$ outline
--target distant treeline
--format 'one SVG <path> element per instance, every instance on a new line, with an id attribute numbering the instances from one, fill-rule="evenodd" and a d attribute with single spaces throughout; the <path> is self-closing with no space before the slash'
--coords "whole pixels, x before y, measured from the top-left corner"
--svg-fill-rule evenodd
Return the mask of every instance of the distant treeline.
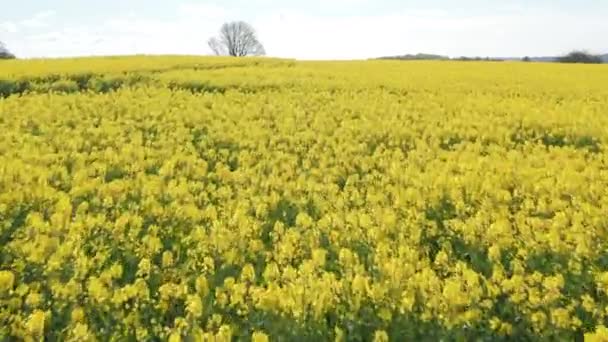
<path id="1" fill-rule="evenodd" d="M 440 55 L 423 53 L 381 57 L 376 59 L 389 60 L 443 60 L 466 61 L 490 61 L 494 62 L 505 61 L 543 62 L 574 63 L 595 64 L 608 63 L 608 54 L 596 55 L 583 51 L 574 51 L 566 55 L 557 57 L 526 57 L 522 58 L 508 57 L 468 57 L 464 56 L 451 58 L 451 57 Z"/>
<path id="2" fill-rule="evenodd" d="M 498 61 L 502 61 L 506 60 L 501 58 L 481 57 L 470 57 L 460 56 L 462 57 L 452 58 L 452 60 L 463 61 L 494 61 L 494 62 Z"/>
<path id="3" fill-rule="evenodd" d="M 418 53 L 420 54 L 409 54 L 397 56 L 389 56 L 377 58 L 379 59 L 400 60 L 448 60 L 451 58 L 449 57 L 440 55 L 430 54 Z"/>
<path id="4" fill-rule="evenodd" d="M 451 58 L 451 57 L 441 55 L 429 54 L 419 53 L 421 54 L 409 54 L 397 56 L 389 56 L 377 58 L 384 60 L 445 60 L 468 61 L 503 61 L 506 60 L 501 58 L 481 57 L 468 57 L 464 56 Z"/>

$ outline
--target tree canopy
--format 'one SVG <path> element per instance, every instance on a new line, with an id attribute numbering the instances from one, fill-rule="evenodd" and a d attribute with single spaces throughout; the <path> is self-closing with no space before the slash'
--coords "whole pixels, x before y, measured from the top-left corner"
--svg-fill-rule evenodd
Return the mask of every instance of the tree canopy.
<path id="1" fill-rule="evenodd" d="M 0 59 L 14 59 L 15 57 L 15 55 L 10 52 L 4 43 L 0 41 Z"/>
<path id="2" fill-rule="evenodd" d="M 264 55 L 265 51 L 263 45 L 261 44 L 253 27 L 247 23 L 242 21 L 236 21 L 234 22 L 224 23 L 220 29 L 218 36 L 211 38 L 208 42 L 210 48 L 216 55 L 241 57 L 251 55 Z"/>

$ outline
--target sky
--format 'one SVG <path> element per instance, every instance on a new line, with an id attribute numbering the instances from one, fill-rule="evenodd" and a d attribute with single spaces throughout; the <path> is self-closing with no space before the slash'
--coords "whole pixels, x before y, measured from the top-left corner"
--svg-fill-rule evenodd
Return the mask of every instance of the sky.
<path id="1" fill-rule="evenodd" d="M 608 0 L 322 0 L 228 0 L 216 1 L 194 0 L 111 0 L 97 1 L 75 0 L 15 0 L 0 10 L 0 39 L 10 51 L 22 58 L 103 55 L 148 54 L 211 54 L 206 41 L 216 33 L 223 22 L 242 19 L 253 25 L 269 56 L 303 59 L 360 59 L 411 53 L 432 53 L 450 56 L 482 56 L 503 57 L 559 55 L 575 49 L 582 49 L 595 53 L 608 53 Z"/>

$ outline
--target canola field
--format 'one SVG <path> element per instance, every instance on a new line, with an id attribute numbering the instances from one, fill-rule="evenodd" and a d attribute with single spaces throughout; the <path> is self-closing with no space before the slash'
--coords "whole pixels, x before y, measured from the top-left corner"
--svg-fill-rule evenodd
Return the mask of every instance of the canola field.
<path id="1" fill-rule="evenodd" d="M 608 67 L 550 64 L 368 61 L 346 62 L 302 62 L 290 60 L 128 56 L 124 57 L 0 62 L 0 341 L 391 341 L 608 340 L 608 290 Z"/>

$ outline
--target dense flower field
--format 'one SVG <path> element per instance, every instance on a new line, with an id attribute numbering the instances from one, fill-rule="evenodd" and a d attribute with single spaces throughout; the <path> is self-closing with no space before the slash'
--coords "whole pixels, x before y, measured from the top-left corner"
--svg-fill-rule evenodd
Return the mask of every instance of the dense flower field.
<path id="1" fill-rule="evenodd" d="M 269 341 L 539 340 L 608 339 L 608 183 L 608 68 L 603 66 L 506 63 L 404 62 L 300 62 L 264 59 L 232 59 L 185 57 L 110 58 L 0 62 L 0 229 L 0 340 L 70 340 Z"/>

